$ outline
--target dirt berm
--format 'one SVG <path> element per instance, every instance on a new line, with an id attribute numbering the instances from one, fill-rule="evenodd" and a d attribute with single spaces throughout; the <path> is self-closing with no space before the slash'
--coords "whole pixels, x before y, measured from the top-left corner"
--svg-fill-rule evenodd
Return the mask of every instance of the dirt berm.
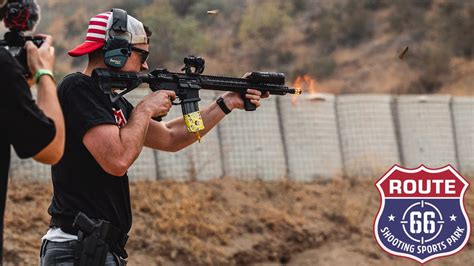
<path id="1" fill-rule="evenodd" d="M 347 180 L 337 180 L 326 183 L 312 183 L 239 181 L 229 178 L 224 178 L 207 182 L 184 182 L 164 181 L 132 183 L 131 189 L 134 220 L 127 248 L 130 256 L 129 265 L 302 265 L 418 265 L 414 261 L 389 255 L 376 244 L 372 231 L 373 219 L 379 207 L 379 196 L 373 181 Z M 49 218 L 47 211 L 52 191 L 50 184 L 12 181 L 9 186 L 6 220 L 5 241 L 5 265 L 37 265 L 40 239 L 46 231 Z M 471 239 L 462 251 L 452 256 L 431 261 L 426 265 L 472 265 L 474 258 L 474 249 Z M 469 188 L 465 202 L 469 214 L 474 214 L 474 196 Z"/>

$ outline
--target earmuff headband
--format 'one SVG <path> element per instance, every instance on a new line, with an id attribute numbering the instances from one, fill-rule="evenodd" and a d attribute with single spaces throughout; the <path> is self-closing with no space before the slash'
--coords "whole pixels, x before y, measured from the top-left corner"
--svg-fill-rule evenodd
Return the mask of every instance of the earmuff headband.
<path id="1" fill-rule="evenodd" d="M 131 36 L 129 40 L 122 38 L 124 33 L 129 33 L 127 29 L 127 20 L 128 16 L 126 11 L 121 9 L 112 9 L 112 19 L 110 28 L 108 34 L 108 38 L 104 46 L 104 63 L 108 66 L 119 69 L 123 67 L 126 63 L 131 53 Z"/>
<path id="2" fill-rule="evenodd" d="M 115 8 L 113 9 L 112 10 L 113 14 L 112 21 L 112 25 L 111 30 L 118 32 L 124 33 L 127 32 L 127 16 L 128 16 L 126 11 L 122 9 Z"/>

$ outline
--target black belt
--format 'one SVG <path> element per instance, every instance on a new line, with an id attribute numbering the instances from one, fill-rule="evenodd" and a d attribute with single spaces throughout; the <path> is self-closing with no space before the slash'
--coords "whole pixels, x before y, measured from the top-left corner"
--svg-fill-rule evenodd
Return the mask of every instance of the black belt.
<path id="1" fill-rule="evenodd" d="M 128 239 L 128 234 L 123 233 L 121 229 L 109 223 L 109 227 L 107 231 L 107 235 L 103 237 L 107 244 L 114 250 L 116 247 L 121 249 L 121 251 L 125 251 L 125 246 Z M 78 235 L 78 229 L 73 227 L 74 218 L 70 217 L 52 216 L 49 226 L 52 228 L 59 228 L 65 233 L 74 235 Z M 122 254 L 119 255 L 123 257 Z"/>

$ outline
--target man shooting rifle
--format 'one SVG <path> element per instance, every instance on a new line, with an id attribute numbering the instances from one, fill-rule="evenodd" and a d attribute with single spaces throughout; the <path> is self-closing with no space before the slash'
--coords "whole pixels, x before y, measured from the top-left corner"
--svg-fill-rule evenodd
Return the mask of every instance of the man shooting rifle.
<path id="1" fill-rule="evenodd" d="M 263 93 L 268 93 L 272 95 L 301 94 L 301 90 L 290 88 L 285 86 L 285 76 L 283 73 L 263 72 L 254 72 L 248 73 L 242 78 L 203 75 L 205 61 L 202 57 L 189 56 L 184 59 L 185 66 L 181 69 L 186 73 L 177 73 L 171 72 L 166 69 L 156 69 L 149 74 L 130 72 L 119 72 L 106 69 L 94 69 L 92 73 L 92 77 L 99 86 L 102 91 L 110 96 L 112 102 L 134 89 L 142 83 L 147 83 L 152 91 L 164 90 L 168 89 L 174 91 L 179 101 L 178 103 L 172 102 L 176 105 L 181 105 L 184 120 L 188 130 L 191 133 L 195 133 L 199 141 L 200 139 L 200 131 L 205 128 L 199 109 L 199 92 L 201 89 L 223 91 L 231 91 L 239 93 L 244 103 L 244 107 L 246 111 L 253 111 L 257 108 L 250 100 L 245 98 L 246 91 L 250 87 Z M 115 89 L 123 90 L 119 94 L 113 93 Z M 154 120 L 161 121 L 161 117 L 158 117 Z"/>
<path id="2" fill-rule="evenodd" d="M 100 89 L 98 85 L 91 77 L 93 70 L 99 68 L 117 71 L 136 72 L 148 70 L 149 44 L 151 33 L 146 26 L 123 10 L 115 9 L 95 16 L 90 20 L 85 42 L 70 51 L 69 56 L 88 56 L 88 62 L 84 71 L 67 75 L 58 86 L 59 99 L 64 113 L 67 133 L 64 158 L 56 165 L 52 167 L 52 174 L 54 194 L 48 211 L 51 216 L 50 229 L 44 237 L 41 250 L 41 265 L 55 264 L 55 258 L 61 257 L 64 263 L 76 263 L 80 265 L 123 265 L 127 255 L 124 248 L 132 222 L 128 175 L 127 171 L 138 156 L 144 146 L 159 150 L 175 152 L 197 141 L 195 135 L 188 132 L 182 117 L 166 122 L 158 122 L 151 118 L 166 116 L 176 97 L 176 92 L 168 90 L 159 90 L 148 95 L 134 107 L 124 97 L 119 97 L 114 101 Z M 244 103 L 239 92 L 225 92 L 220 99 L 219 104 L 215 102 L 201 110 L 203 122 L 207 127 L 200 132 L 203 136 L 218 123 L 226 114 L 234 109 L 244 109 Z M 258 108 L 261 98 L 268 97 L 268 93 L 264 94 L 257 90 L 248 89 L 244 96 Z"/>

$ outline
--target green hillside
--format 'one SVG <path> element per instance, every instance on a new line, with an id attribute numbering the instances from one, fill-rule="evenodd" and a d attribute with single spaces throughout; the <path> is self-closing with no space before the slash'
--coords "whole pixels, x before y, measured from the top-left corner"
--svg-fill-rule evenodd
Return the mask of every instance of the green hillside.
<path id="1" fill-rule="evenodd" d="M 474 46 L 474 1 L 448 0 L 296 0 L 292 1 L 276 0 L 172 0 L 119 0 L 107 1 L 98 5 L 96 1 L 73 1 L 45 0 L 41 3 L 43 18 L 37 30 L 54 35 L 58 58 L 56 71 L 62 74 L 83 69 L 85 58 L 73 59 L 66 55 L 67 50 L 80 43 L 84 38 L 88 20 L 91 16 L 114 7 L 123 8 L 150 26 L 153 32 L 150 63 L 151 67 L 165 67 L 177 71 L 185 55 L 192 54 L 204 56 L 207 62 L 206 73 L 239 76 L 248 71 L 256 70 L 279 71 L 286 73 L 291 82 L 297 75 L 308 74 L 317 80 L 317 90 L 337 93 L 362 92 L 419 93 L 436 93 L 471 94 L 474 74 L 473 54 Z M 401 60 L 398 54 L 408 45 L 408 51 Z M 208 15 L 207 10 L 219 10 L 218 15 Z"/>

